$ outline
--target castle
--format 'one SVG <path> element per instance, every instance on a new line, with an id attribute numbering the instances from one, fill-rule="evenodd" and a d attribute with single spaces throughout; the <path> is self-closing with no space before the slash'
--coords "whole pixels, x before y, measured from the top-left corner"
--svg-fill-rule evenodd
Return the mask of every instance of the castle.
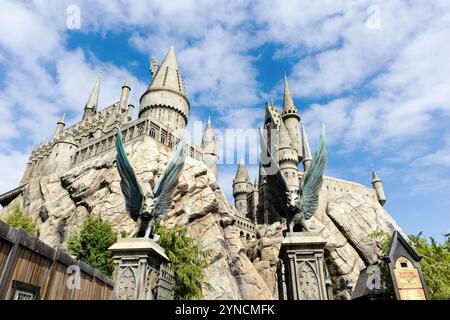
<path id="1" fill-rule="evenodd" d="M 176 59 L 175 50 L 171 46 L 160 66 L 154 57 L 150 64 L 151 81 L 147 89 L 140 98 L 138 118 L 133 121 L 134 102 L 129 99 L 131 88 L 127 80 L 122 87 L 119 101 L 99 111 L 98 101 L 100 88 L 100 78 L 97 79 L 85 106 L 83 116 L 80 122 L 66 128 L 64 116 L 57 122 L 54 134 L 49 141 L 41 144 L 32 150 L 22 179 L 18 187 L 0 196 L 0 204 L 5 207 L 15 199 L 33 179 L 38 179 L 50 173 L 55 173 L 60 176 L 76 166 L 114 148 L 116 127 L 120 125 L 125 143 L 143 135 L 147 135 L 168 148 L 173 149 L 178 141 L 177 131 L 185 128 L 188 122 L 190 105 Z M 312 159 L 307 136 L 301 117 L 293 101 L 287 79 L 284 78 L 284 89 L 282 112 L 271 103 L 266 103 L 265 110 L 264 128 L 269 129 L 267 139 L 270 148 L 275 148 L 278 153 L 279 166 L 291 188 L 297 188 Z M 270 189 L 261 168 L 258 180 L 252 183 L 244 163 L 240 161 L 233 183 L 233 193 L 237 213 L 235 226 L 240 230 L 241 237 L 255 238 L 255 226 L 259 224 L 270 224 L 281 220 L 279 213 L 273 208 Z M 372 189 L 357 183 L 325 176 L 320 198 L 326 201 L 350 191 L 364 194 L 376 200 L 382 205 L 386 200 L 381 181 L 373 170 Z M 188 156 L 204 162 L 217 180 L 218 166 L 217 138 L 214 134 L 211 122 L 209 119 L 200 146 L 189 145 Z"/>
<path id="2" fill-rule="evenodd" d="M 293 101 L 286 76 L 284 82 L 284 91 L 282 112 L 272 103 L 266 103 L 264 121 L 263 126 L 269 150 L 273 150 L 277 156 L 280 170 L 285 177 L 290 188 L 298 190 L 303 174 L 309 167 L 312 160 L 312 156 L 306 132 L 300 115 Z M 241 227 L 241 237 L 251 237 L 252 225 L 259 224 L 271 224 L 277 221 L 281 221 L 281 217 L 273 205 L 270 191 L 272 186 L 268 185 L 262 166 L 260 167 L 258 180 L 252 183 L 247 170 L 243 161 L 240 161 L 233 183 L 233 194 L 235 201 L 235 206 L 241 218 L 253 222 L 250 225 L 244 221 L 240 223 Z M 320 195 L 321 202 L 325 203 L 329 200 L 334 199 L 350 191 L 368 196 L 384 205 L 386 199 L 381 180 L 372 169 L 372 189 L 355 182 L 325 176 Z"/>
<path id="3" fill-rule="evenodd" d="M 131 88 L 127 79 L 121 89 L 120 99 L 116 102 L 100 111 L 98 107 L 98 102 L 100 87 L 100 78 L 97 79 L 85 106 L 82 120 L 66 129 L 64 114 L 56 125 L 55 131 L 50 140 L 35 147 L 32 151 L 19 187 L 0 196 L 0 204 L 6 206 L 19 195 L 26 185 L 33 179 L 37 179 L 49 173 L 56 173 L 60 176 L 77 165 L 113 148 L 117 125 L 121 128 L 125 142 L 146 134 L 172 150 L 178 141 L 177 131 L 186 128 L 190 106 L 176 59 L 175 50 L 171 47 L 160 66 L 154 57 L 151 61 L 150 68 L 152 79 L 147 89 L 140 98 L 139 118 L 133 121 L 132 116 L 135 106 L 133 102 L 129 99 Z M 216 175 L 218 158 L 216 150 L 216 140 L 209 120 L 200 146 L 189 145 L 188 156 L 205 162 Z"/>

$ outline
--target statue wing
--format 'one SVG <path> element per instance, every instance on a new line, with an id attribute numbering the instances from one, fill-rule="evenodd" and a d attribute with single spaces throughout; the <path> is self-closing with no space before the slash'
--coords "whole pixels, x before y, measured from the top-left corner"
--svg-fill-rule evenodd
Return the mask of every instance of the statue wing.
<path id="1" fill-rule="evenodd" d="M 310 219 L 313 215 L 317 209 L 319 201 L 319 194 L 323 181 L 323 175 L 326 164 L 327 159 L 326 142 L 325 131 L 325 127 L 323 124 L 318 148 L 315 154 L 310 167 L 307 171 L 304 178 L 302 191 L 301 195 L 303 203 L 303 212 L 305 219 Z"/>
<path id="2" fill-rule="evenodd" d="M 185 142 L 183 137 L 179 142 L 175 154 L 171 158 L 168 163 L 166 168 L 163 174 L 155 185 L 154 190 L 154 195 L 157 199 L 155 205 L 155 216 L 160 220 L 170 209 L 173 197 L 177 188 L 179 178 L 181 174 L 184 164 L 187 151 L 187 146 Z"/>
<path id="3" fill-rule="evenodd" d="M 267 146 L 266 140 L 263 134 L 260 129 L 260 148 L 261 146 L 260 162 L 262 166 L 264 172 L 263 173 L 267 180 L 267 185 L 269 189 L 269 193 L 271 196 L 272 204 L 281 216 L 285 217 L 287 210 L 288 200 L 289 186 L 278 165 L 278 161 L 276 161 Z"/>
<path id="4" fill-rule="evenodd" d="M 116 146 L 117 154 L 116 159 L 117 167 L 121 180 L 120 184 L 122 192 L 125 198 L 125 206 L 127 211 L 132 219 L 136 221 L 139 217 L 142 204 L 144 198 L 143 193 L 141 186 L 138 181 L 135 173 L 127 157 L 122 141 L 122 137 L 120 128 L 118 128 L 117 133 Z"/>

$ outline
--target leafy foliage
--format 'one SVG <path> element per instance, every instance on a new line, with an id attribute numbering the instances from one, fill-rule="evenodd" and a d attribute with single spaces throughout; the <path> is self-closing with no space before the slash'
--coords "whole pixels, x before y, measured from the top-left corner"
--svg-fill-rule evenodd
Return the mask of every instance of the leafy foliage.
<path id="1" fill-rule="evenodd" d="M 439 244 L 434 238 L 430 237 L 430 242 L 423 238 L 421 232 L 417 235 L 409 235 L 410 243 L 421 257 L 422 257 L 421 264 L 425 280 L 427 284 L 430 293 L 433 299 L 450 299 L 450 233 L 445 235 L 446 240 L 443 244 Z"/>
<path id="2" fill-rule="evenodd" d="M 11 226 L 15 228 L 19 228 L 23 229 L 29 233 L 36 236 L 36 232 L 37 220 L 32 217 L 28 212 L 23 211 L 17 206 L 12 213 L 6 215 L 4 221 Z"/>
<path id="3" fill-rule="evenodd" d="M 175 274 L 175 282 L 173 287 L 175 300 L 181 300 L 200 299 L 203 297 L 202 290 L 202 283 L 206 280 L 206 275 L 204 271 L 208 264 L 208 259 L 213 251 L 209 250 L 202 250 L 198 240 L 189 236 L 186 227 L 181 227 L 167 228 L 160 224 L 157 227 L 156 233 L 160 235 L 160 244 L 165 250 Z"/>
<path id="4" fill-rule="evenodd" d="M 114 231 L 111 224 L 89 216 L 84 222 L 79 231 L 72 234 L 68 241 L 69 250 L 78 259 L 84 261 L 104 274 L 111 277 L 114 267 L 112 253 L 107 249 L 116 242 L 117 236 Z"/>
<path id="5" fill-rule="evenodd" d="M 450 234 L 445 234 L 446 240 L 443 244 L 439 244 L 432 236 L 429 243 L 420 233 L 417 235 L 409 235 L 408 243 L 414 248 L 418 255 L 422 257 L 421 266 L 426 284 L 433 299 L 450 299 Z M 370 236 L 380 241 L 379 245 L 381 254 L 385 256 L 388 252 L 392 236 L 386 232 L 377 231 Z M 393 294 L 392 281 L 390 277 L 388 268 L 386 263 L 380 263 L 382 281 L 385 285 L 385 293 L 389 294 Z"/>

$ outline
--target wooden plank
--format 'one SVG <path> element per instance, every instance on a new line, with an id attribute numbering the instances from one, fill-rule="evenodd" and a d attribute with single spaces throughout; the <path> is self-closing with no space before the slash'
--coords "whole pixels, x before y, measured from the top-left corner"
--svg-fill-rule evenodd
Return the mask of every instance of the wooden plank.
<path id="1" fill-rule="evenodd" d="M 0 299 L 2 300 L 6 299 L 7 290 L 7 286 L 14 270 L 13 268 L 17 260 L 17 253 L 19 245 L 20 239 L 22 233 L 17 230 L 8 230 L 11 231 L 8 235 L 13 242 L 14 243 L 8 255 L 5 265 L 1 274 L 0 281 Z"/>

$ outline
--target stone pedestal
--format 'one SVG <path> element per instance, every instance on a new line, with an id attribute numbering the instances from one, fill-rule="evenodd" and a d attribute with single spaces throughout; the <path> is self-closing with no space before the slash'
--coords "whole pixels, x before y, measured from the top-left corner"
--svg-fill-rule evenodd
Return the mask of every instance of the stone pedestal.
<path id="1" fill-rule="evenodd" d="M 294 232 L 292 233 L 287 233 L 285 238 L 281 245 L 279 256 L 283 264 L 284 270 L 285 296 L 279 298 L 286 300 L 327 300 L 328 298 L 325 281 L 324 254 L 324 248 L 326 241 L 316 232 Z"/>
<path id="2" fill-rule="evenodd" d="M 113 295 L 113 299 L 128 300 L 143 300 L 170 299 L 171 287 L 171 278 L 167 274 L 169 270 L 166 265 L 169 261 L 163 250 L 154 240 L 146 238 L 122 238 L 108 249 L 112 252 L 115 265 L 114 277 L 115 285 Z M 160 289 L 161 282 L 166 288 Z"/>

